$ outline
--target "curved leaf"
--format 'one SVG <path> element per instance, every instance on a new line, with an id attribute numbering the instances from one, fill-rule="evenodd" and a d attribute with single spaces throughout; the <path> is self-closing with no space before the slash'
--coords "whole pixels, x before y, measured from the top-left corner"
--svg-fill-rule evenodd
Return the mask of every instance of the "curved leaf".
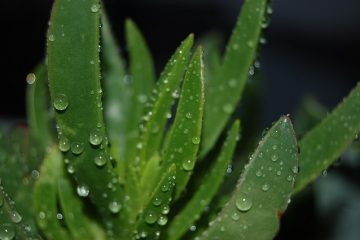
<path id="1" fill-rule="evenodd" d="M 300 144 L 301 153 L 300 154 L 300 172 L 296 181 L 295 192 L 299 192 L 301 190 L 308 184 L 317 178 L 326 168 L 330 166 L 353 141 L 360 130 L 360 113 L 355 109 L 359 109 L 360 105 L 360 84 L 358 84 L 344 100 L 330 114 L 311 130 L 301 139 Z"/>
<path id="2" fill-rule="evenodd" d="M 207 230 L 203 232 L 199 239 L 252 239 L 263 240 L 272 239 L 275 235 L 279 227 L 279 219 L 286 208 L 292 191 L 298 166 L 298 161 L 297 144 L 290 120 L 288 117 L 282 117 L 273 126 L 260 142 L 256 150 L 252 155 L 249 162 L 245 167 L 237 186 L 231 198 Z"/>
<path id="3" fill-rule="evenodd" d="M 204 126 L 203 131 L 203 139 L 201 147 L 201 156 L 204 156 L 212 147 L 215 143 L 236 107 L 241 98 L 243 90 L 247 81 L 249 74 L 249 70 L 255 59 L 257 51 L 257 46 L 267 13 L 267 4 L 268 0 L 249 0 L 244 2 L 243 6 L 236 25 L 234 29 L 231 37 L 228 43 L 221 68 L 213 81 L 209 81 L 206 93 Z"/>
<path id="4" fill-rule="evenodd" d="M 175 118 L 170 134 L 169 138 L 165 146 L 162 167 L 163 170 L 167 170 L 172 163 L 176 164 L 178 170 L 176 176 L 176 199 L 186 186 L 196 162 L 197 154 L 200 142 L 203 113 L 204 97 L 204 81 L 202 55 L 202 49 L 198 48 L 194 54 L 187 69 Z"/>
<path id="5" fill-rule="evenodd" d="M 100 5 L 98 0 L 78 1 L 57 0 L 54 4 L 51 17 L 51 23 L 48 34 L 48 75 L 52 103 L 56 111 L 56 119 L 58 128 L 60 147 L 69 161 L 79 188 L 83 189 L 84 197 L 88 195 L 98 211 L 108 221 L 115 217 L 110 211 L 108 205 L 114 201 L 120 202 L 122 193 L 116 176 L 109 161 L 108 140 L 105 134 L 105 126 L 103 118 L 101 95 L 102 91 L 100 85 L 99 46 Z M 112 189 L 107 186 L 112 183 Z"/>
<path id="6" fill-rule="evenodd" d="M 144 117 L 144 122 L 139 129 L 142 131 L 140 138 L 140 142 L 136 145 L 139 149 L 139 158 L 135 162 L 140 161 L 140 166 L 143 166 L 145 162 L 151 158 L 159 149 L 163 137 L 163 133 L 168 117 L 167 117 L 174 102 L 173 97 L 182 79 L 185 68 L 187 64 L 191 48 L 193 44 L 193 35 L 191 34 L 185 39 L 175 52 L 167 64 L 161 75 L 156 87 L 153 92 L 153 95 L 149 98 L 146 114 Z"/>

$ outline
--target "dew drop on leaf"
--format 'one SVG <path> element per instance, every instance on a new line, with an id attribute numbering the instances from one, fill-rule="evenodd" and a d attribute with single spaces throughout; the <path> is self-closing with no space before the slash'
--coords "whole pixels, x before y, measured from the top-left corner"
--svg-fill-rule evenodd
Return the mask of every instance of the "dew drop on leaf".
<path id="1" fill-rule="evenodd" d="M 236 200 L 236 205 L 237 209 L 243 212 L 246 212 L 250 210 L 252 206 L 252 202 L 251 199 L 248 198 L 243 196 L 239 196 Z"/>
<path id="2" fill-rule="evenodd" d="M 107 162 L 107 158 L 104 156 L 105 155 L 101 153 L 94 158 L 94 162 L 96 166 L 100 167 L 104 166 Z"/>
<path id="3" fill-rule="evenodd" d="M 9 224 L 1 224 L 0 227 L 0 239 L 9 240 L 11 240 L 15 238 L 15 230 L 13 225 Z"/>
<path id="4" fill-rule="evenodd" d="M 262 185 L 262 190 L 265 192 L 269 190 L 270 188 L 270 186 L 269 185 L 265 183 L 265 184 Z"/>
<path id="5" fill-rule="evenodd" d="M 71 152 L 76 155 L 80 155 L 83 152 L 84 148 L 84 144 L 79 142 L 74 142 L 72 143 L 71 144 Z"/>
<path id="6" fill-rule="evenodd" d="M 168 220 L 169 219 L 165 216 L 160 216 L 158 220 L 157 221 L 158 225 L 163 226 L 167 224 Z"/>
<path id="7" fill-rule="evenodd" d="M 158 219 L 158 218 L 155 212 L 151 211 L 148 211 L 145 216 L 145 222 L 149 224 L 154 224 Z"/>
<path id="8" fill-rule="evenodd" d="M 162 205 L 161 213 L 165 215 L 169 213 L 170 211 L 170 207 L 168 205 L 164 205 L 163 207 Z"/>
<path id="9" fill-rule="evenodd" d="M 100 7 L 98 4 L 93 4 L 91 7 L 91 12 L 95 13 L 99 11 Z"/>
<path id="10" fill-rule="evenodd" d="M 88 186 L 87 186 L 83 184 L 82 185 L 78 185 L 77 188 L 77 194 L 81 197 L 86 197 L 88 196 L 90 191 Z"/>
<path id="11" fill-rule="evenodd" d="M 184 170 L 188 171 L 192 170 L 194 166 L 193 165 L 192 161 L 189 159 L 188 160 L 184 160 L 182 164 L 182 166 L 184 169 Z"/>
<path id="12" fill-rule="evenodd" d="M 48 39 L 50 42 L 54 42 L 55 40 L 55 36 L 52 34 L 51 33 L 48 37 Z"/>
<path id="13" fill-rule="evenodd" d="M 161 198 L 157 197 L 155 197 L 155 198 L 152 203 L 153 203 L 154 206 L 160 206 L 162 202 Z"/>
<path id="14" fill-rule="evenodd" d="M 234 212 L 231 217 L 234 221 L 238 221 L 240 219 L 240 215 L 236 212 Z"/>
<path id="15" fill-rule="evenodd" d="M 70 143 L 69 139 L 63 136 L 62 135 L 59 139 L 58 147 L 60 151 L 65 152 L 66 152 L 70 150 Z"/>
<path id="16" fill-rule="evenodd" d="M 121 210 L 122 206 L 118 201 L 111 201 L 109 204 L 109 209 L 112 213 L 116 214 L 117 213 Z"/>
<path id="17" fill-rule="evenodd" d="M 99 129 L 93 129 L 90 133 L 89 137 L 89 141 L 92 145 L 96 146 L 100 145 L 103 140 L 103 138 Z"/>
<path id="18" fill-rule="evenodd" d="M 191 119 L 192 117 L 192 115 L 189 111 L 187 114 L 186 112 L 186 117 L 187 119 Z"/>
<path id="19" fill-rule="evenodd" d="M 198 137 L 193 137 L 192 139 L 192 143 L 197 145 L 198 144 L 200 143 L 200 138 Z"/>
<path id="20" fill-rule="evenodd" d="M 29 73 L 26 77 L 26 82 L 31 85 L 31 84 L 35 83 L 36 79 L 36 75 L 33 73 Z"/>
<path id="21" fill-rule="evenodd" d="M 67 96 L 64 94 L 58 94 L 57 96 L 56 94 L 53 104 L 54 108 L 59 111 L 63 111 L 66 110 L 69 104 Z"/>

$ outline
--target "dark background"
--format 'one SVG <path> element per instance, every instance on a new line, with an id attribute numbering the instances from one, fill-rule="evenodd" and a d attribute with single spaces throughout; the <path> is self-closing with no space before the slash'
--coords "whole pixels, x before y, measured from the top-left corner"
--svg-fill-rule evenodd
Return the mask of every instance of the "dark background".
<path id="1" fill-rule="evenodd" d="M 262 47 L 260 58 L 262 68 L 264 101 L 264 123 L 267 127 L 270 122 L 277 119 L 279 115 L 294 112 L 300 101 L 300 97 L 306 93 L 312 94 L 324 104 L 332 109 L 360 79 L 360 25 L 360 0 L 274 0 L 271 24 L 265 34 L 268 43 Z M 217 30 L 227 39 L 236 20 L 242 1 L 236 0 L 104 0 L 111 21 L 120 43 L 123 43 L 123 23 L 126 16 L 134 19 L 145 35 L 156 62 L 157 71 L 161 69 L 167 59 L 182 39 L 190 32 L 194 32 L 197 37 L 211 30 Z M 0 119 L 25 119 L 25 78 L 35 65 L 43 59 L 45 48 L 45 37 L 52 1 L 48 0 L 1 0 L 0 28 L 1 32 L 0 56 L 1 68 Z M 295 210 L 296 221 L 292 219 L 289 224 L 285 223 L 278 239 L 360 239 L 360 235 L 356 238 L 330 238 L 323 232 L 331 232 L 332 224 L 320 224 L 314 209 L 314 195 L 305 201 L 305 209 Z"/>

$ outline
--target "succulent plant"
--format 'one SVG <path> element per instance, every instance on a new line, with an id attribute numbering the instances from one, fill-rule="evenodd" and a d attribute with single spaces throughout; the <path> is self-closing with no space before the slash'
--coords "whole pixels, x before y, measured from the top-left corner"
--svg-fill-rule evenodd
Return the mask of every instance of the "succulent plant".
<path id="1" fill-rule="evenodd" d="M 279 222 L 292 196 L 300 192 L 335 161 L 353 141 L 360 129 L 360 100 L 360 85 L 356 86 L 346 98 L 329 114 L 310 126 L 304 126 L 304 136 L 298 142 L 289 115 L 282 116 L 265 131 L 254 151 L 247 157 L 248 147 L 256 145 L 253 138 L 247 136 L 240 141 L 246 147 L 240 155 L 236 149 L 240 136 L 240 122 L 236 110 L 249 78 L 254 78 L 254 72 L 257 68 L 257 58 L 262 31 L 268 24 L 271 7 L 267 0 L 246 0 L 223 57 L 218 46 L 209 40 L 193 49 L 194 36 L 190 34 L 174 52 L 158 78 L 155 73 L 153 61 L 145 40 L 137 26 L 130 19 L 125 22 L 125 33 L 129 59 L 127 63 L 122 58 L 100 0 L 56 0 L 53 6 L 47 38 L 47 57 L 28 77 L 27 105 L 29 129 L 2 130 L 0 137 L 0 174 L 1 178 L 0 201 L 0 239 L 198 239 L 251 239 L 258 240 L 274 238 L 279 228 Z M 251 110 L 245 113 L 245 119 L 253 114 Z M 242 124 L 245 131 L 248 125 Z"/>

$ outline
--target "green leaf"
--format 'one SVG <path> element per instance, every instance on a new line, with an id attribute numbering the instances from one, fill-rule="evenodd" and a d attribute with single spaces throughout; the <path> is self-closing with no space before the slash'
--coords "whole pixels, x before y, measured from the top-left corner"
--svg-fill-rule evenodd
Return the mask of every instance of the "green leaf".
<path id="1" fill-rule="evenodd" d="M 153 91 L 153 95 L 149 98 L 146 114 L 144 117 L 144 122 L 140 127 L 141 132 L 140 141 L 137 145 L 139 149 L 139 156 L 140 166 L 144 165 L 146 161 L 150 159 L 159 149 L 159 147 L 163 138 L 163 133 L 168 117 L 170 111 L 173 104 L 175 95 L 180 82 L 182 79 L 185 68 L 187 64 L 191 48 L 193 44 L 193 35 L 191 34 L 185 39 L 175 52 L 167 64 L 161 75 L 156 87 Z"/>
<path id="2" fill-rule="evenodd" d="M 168 229 L 169 239 L 179 239 L 189 230 L 190 226 L 198 220 L 206 208 L 210 203 L 212 199 L 218 191 L 222 183 L 227 170 L 228 166 L 231 162 L 236 145 L 236 142 L 238 138 L 240 121 L 236 121 L 231 128 L 228 133 L 227 139 L 224 143 L 219 155 L 215 162 L 209 171 L 205 176 L 199 186 L 194 195 L 191 199 L 181 211 L 175 217 L 171 222 Z"/>
<path id="3" fill-rule="evenodd" d="M 73 174 L 79 188 L 88 190 L 84 196 L 88 195 L 100 214 L 109 221 L 116 217 L 110 211 L 108 206 L 112 202 L 121 199 L 122 191 L 117 178 L 109 161 L 108 141 L 103 118 L 100 81 L 99 48 L 100 5 L 98 0 L 78 1 L 56 0 L 54 4 L 51 17 L 51 23 L 48 34 L 48 75 L 52 103 L 56 111 L 56 118 L 58 129 L 60 145 L 65 157 L 71 164 Z M 107 187 L 112 182 L 112 188 Z"/>
<path id="4" fill-rule="evenodd" d="M 209 81 L 206 93 L 204 126 L 203 131 L 203 139 L 201 147 L 201 156 L 204 156 L 212 147 L 216 142 L 218 138 L 240 100 L 249 75 L 249 70 L 255 59 L 257 51 L 257 47 L 262 29 L 264 25 L 264 20 L 266 16 L 267 0 L 251 0 L 245 1 L 238 19 L 236 26 L 228 43 L 221 68 L 213 81 Z"/>
<path id="5" fill-rule="evenodd" d="M 60 206 L 63 214 L 66 225 L 73 239 L 94 239 L 91 234 L 90 225 L 89 220 L 84 216 L 82 203 L 79 198 L 75 193 L 69 180 L 63 177 L 57 181 L 57 189 L 59 197 Z"/>
<path id="6" fill-rule="evenodd" d="M 27 76 L 27 83 L 28 81 L 26 99 L 27 97 L 27 111 L 28 121 L 31 133 L 31 138 L 35 141 L 39 151 L 44 151 L 53 141 L 53 137 L 50 129 L 49 116 L 47 81 L 47 70 L 45 64 L 41 64 L 35 69 L 34 73 L 29 73 Z"/>
<path id="7" fill-rule="evenodd" d="M 215 220 L 210 223 L 210 227 L 200 236 L 199 240 L 208 239 L 255 239 L 259 240 L 266 239 L 272 239 L 278 230 L 280 217 L 286 209 L 293 187 L 298 167 L 298 160 L 297 145 L 290 119 L 286 117 L 281 117 L 273 126 L 260 142 L 255 152 L 251 155 L 249 163 L 245 167 L 237 186 L 231 198 L 219 214 Z"/>
<path id="8" fill-rule="evenodd" d="M 175 164 L 178 170 L 176 176 L 176 198 L 179 197 L 180 193 L 184 190 L 195 166 L 200 140 L 203 114 L 204 96 L 204 81 L 202 55 L 202 49 L 198 48 L 194 54 L 187 69 L 177 110 L 175 119 L 171 130 L 169 138 L 165 147 L 163 159 L 162 168 L 164 170 L 168 169 L 170 165 Z"/>
<path id="9" fill-rule="evenodd" d="M 301 190 L 308 184 L 313 181 L 340 156 L 353 141 L 356 135 L 360 130 L 360 115 L 357 110 L 360 106 L 360 84 L 358 84 L 344 100 L 325 118 L 302 138 L 300 142 L 300 147 L 301 151 L 300 156 L 300 172 L 296 181 L 295 192 L 299 192 Z"/>
<path id="10" fill-rule="evenodd" d="M 149 202 L 145 206 L 139 218 L 134 234 L 135 239 L 143 238 L 150 239 L 158 239 L 160 236 L 160 231 L 167 223 L 167 215 L 170 209 L 169 204 L 171 203 L 172 199 L 173 192 L 175 185 L 176 166 L 172 165 L 166 172 L 160 180 L 158 185 L 154 192 L 153 192 Z"/>
<path id="11" fill-rule="evenodd" d="M 125 69 L 125 64 L 121 56 L 120 50 L 116 44 L 116 39 L 113 37 L 110 24 L 104 11 L 102 14 L 101 42 L 102 44 L 101 65 L 104 81 L 103 79 L 104 92 L 105 118 L 110 140 L 115 149 L 119 149 L 117 153 L 114 157 L 119 158 L 119 171 L 124 169 L 124 158 L 127 121 L 128 112 L 131 108 L 128 105 L 130 101 L 130 94 L 129 96 L 130 86 L 124 82 L 126 76 Z M 121 160 L 120 158 L 121 153 Z"/>
<path id="12" fill-rule="evenodd" d="M 155 176 L 159 176 L 161 168 L 160 167 L 160 159 L 161 161 L 159 154 L 154 154 L 152 158 L 146 163 L 143 173 L 140 180 L 140 186 L 139 186 L 141 194 L 141 199 L 143 203 L 147 203 L 149 199 L 147 198 L 151 197 L 152 192 L 156 187 L 158 182 L 156 181 L 158 180 Z"/>
<path id="13" fill-rule="evenodd" d="M 141 117 L 144 113 L 144 105 L 148 98 L 149 98 L 155 82 L 155 75 L 154 66 L 151 54 L 144 38 L 134 22 L 128 19 L 126 22 L 126 37 L 129 54 L 129 68 L 131 88 L 131 100 L 126 104 L 131 104 L 131 111 L 127 117 L 128 118 L 127 133 L 126 152 L 127 150 L 126 159 L 133 159 L 136 152 L 136 142 L 138 138 L 139 130 L 139 125 Z"/>
<path id="14" fill-rule="evenodd" d="M 4 187 L 1 184 L 1 178 L 0 181 L 0 239 L 14 239 L 12 238 L 20 239 L 32 239 L 34 230 L 30 230 L 26 228 L 24 222 L 25 222 L 24 217 L 17 210 L 14 202 L 5 191 Z"/>
<path id="15" fill-rule="evenodd" d="M 33 200 L 35 210 L 35 214 L 38 225 L 47 239 L 66 240 L 70 237 L 67 230 L 63 227 L 61 222 L 57 217 L 58 212 L 57 201 L 57 180 L 61 177 L 63 165 L 62 162 L 62 156 L 56 149 L 52 148 L 48 154 L 46 155 L 42 166 L 40 172 L 40 176 L 36 183 L 34 187 Z"/>

